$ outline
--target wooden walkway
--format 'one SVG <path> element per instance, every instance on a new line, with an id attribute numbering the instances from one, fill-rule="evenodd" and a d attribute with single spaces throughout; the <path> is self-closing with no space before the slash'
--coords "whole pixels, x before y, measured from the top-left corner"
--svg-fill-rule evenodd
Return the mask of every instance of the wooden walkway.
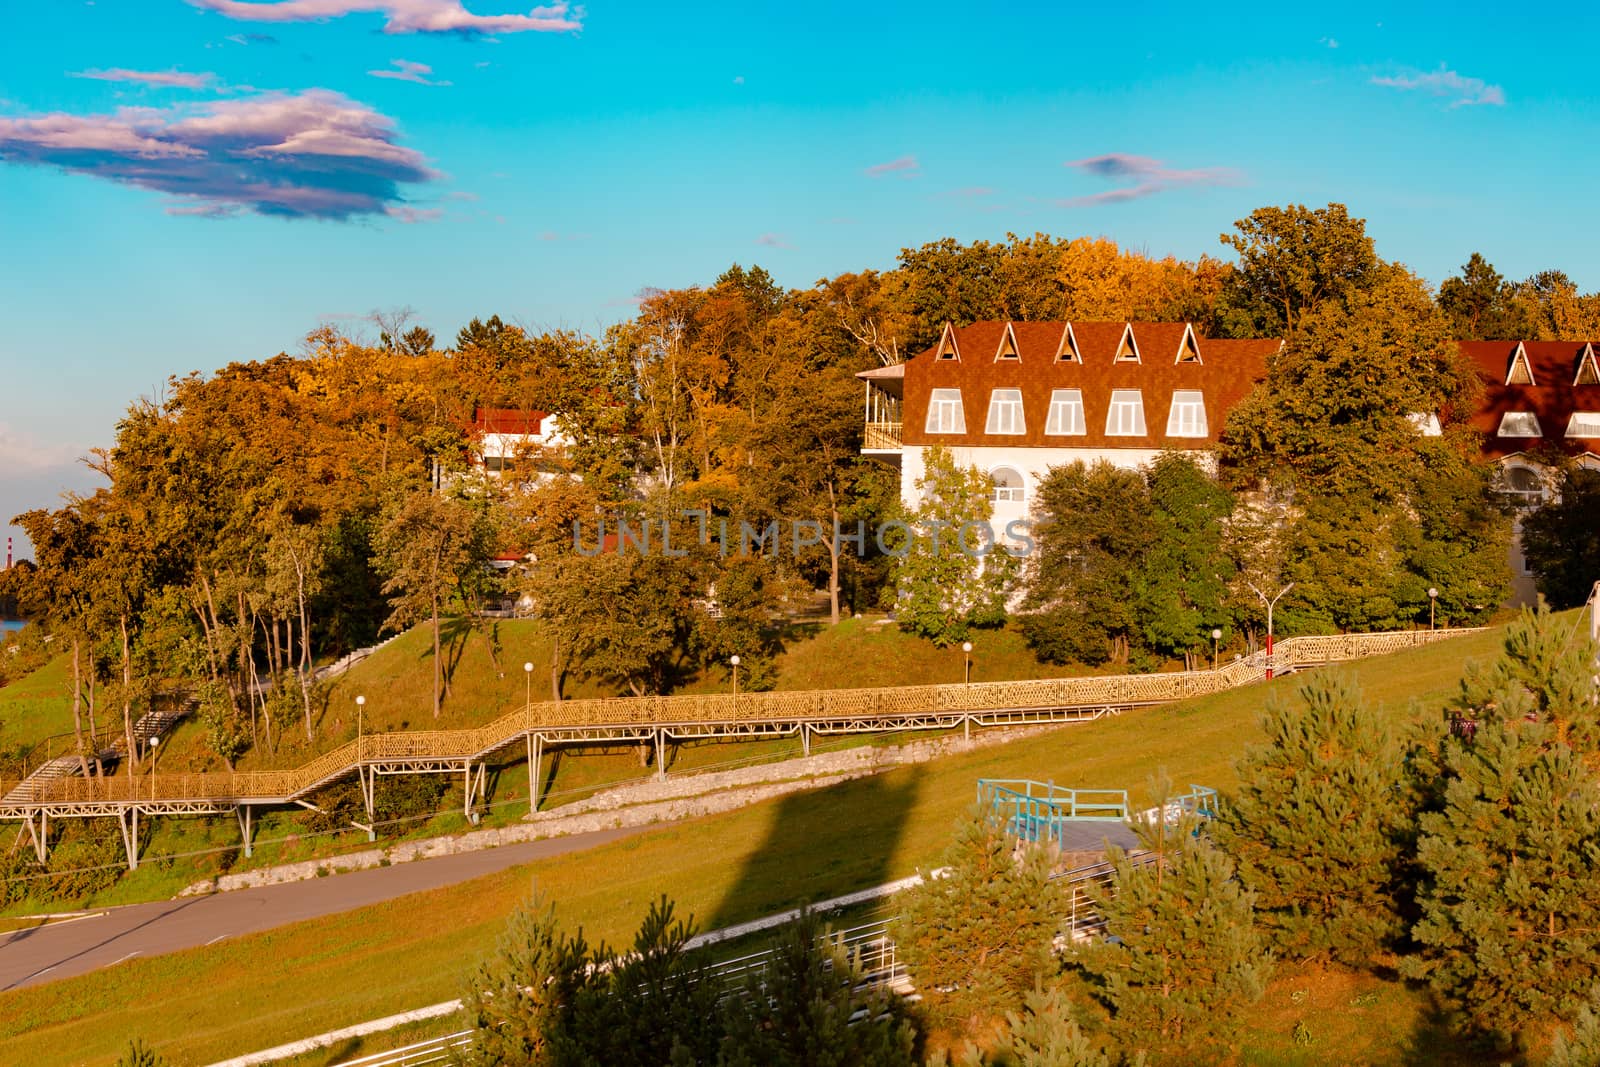
<path id="1" fill-rule="evenodd" d="M 138 821 L 141 816 L 236 814 L 249 856 L 254 808 L 293 805 L 315 807 L 308 798 L 328 784 L 353 776 L 358 780 L 370 824 L 378 776 L 445 772 L 464 776 L 464 812 L 473 822 L 484 795 L 488 765 L 528 759 L 530 797 L 537 803 L 539 758 L 544 747 L 629 742 L 655 745 L 658 773 L 663 772 L 667 744 L 700 739 L 800 737 L 806 752 L 817 735 L 1038 725 L 1092 720 L 1130 708 L 1179 701 L 1241 686 L 1278 673 L 1398 651 L 1476 631 L 1445 629 L 1290 638 L 1279 642 L 1270 660 L 1262 653 L 1215 670 L 904 687 L 594 699 L 534 702 L 474 729 L 394 732 L 359 737 L 295 769 L 89 778 L 64 777 L 0 785 L 0 820 L 20 820 L 42 864 L 46 860 L 50 820 L 66 817 L 116 817 L 121 824 L 130 867 L 138 863 Z"/>

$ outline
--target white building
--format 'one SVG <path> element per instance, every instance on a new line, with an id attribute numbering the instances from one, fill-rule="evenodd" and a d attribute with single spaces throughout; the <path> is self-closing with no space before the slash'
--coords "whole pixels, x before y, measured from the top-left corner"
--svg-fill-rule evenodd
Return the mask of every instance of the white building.
<path id="1" fill-rule="evenodd" d="M 1208 455 L 1229 412 L 1264 374 L 1268 357 L 1279 349 L 1281 341 L 1204 339 L 1187 323 L 1059 322 L 987 322 L 957 328 L 947 324 L 939 343 L 903 364 L 861 373 L 866 385 L 866 430 L 863 452 L 900 465 L 902 500 L 915 507 L 928 448 L 946 446 L 960 467 L 977 466 L 992 479 L 995 529 L 1028 515 L 1036 487 L 1051 467 L 1102 460 L 1124 468 L 1139 468 L 1169 449 Z"/>
<path id="2" fill-rule="evenodd" d="M 544 412 L 505 408 L 481 408 L 476 408 L 470 436 L 470 448 L 474 463 L 491 479 L 500 480 L 514 475 L 519 481 L 528 482 L 555 468 L 570 440 L 560 429 L 554 417 Z"/>

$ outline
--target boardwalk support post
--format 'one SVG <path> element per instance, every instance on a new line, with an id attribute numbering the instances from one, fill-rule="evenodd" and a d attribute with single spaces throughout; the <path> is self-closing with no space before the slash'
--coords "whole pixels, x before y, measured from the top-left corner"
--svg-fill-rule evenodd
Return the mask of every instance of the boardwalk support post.
<path id="1" fill-rule="evenodd" d="M 250 858 L 253 854 L 252 829 L 252 810 L 250 805 L 242 804 L 235 808 L 235 814 L 240 828 L 243 845 L 243 853 L 246 858 Z"/>
<path id="2" fill-rule="evenodd" d="M 665 731 L 657 729 L 655 733 L 655 752 L 657 768 L 657 780 L 665 780 L 666 776 L 665 751 Z"/>
<path id="3" fill-rule="evenodd" d="M 530 731 L 527 737 L 529 804 L 529 815 L 535 814 L 539 804 L 539 784 L 542 737 Z"/>
<path id="4" fill-rule="evenodd" d="M 138 867 L 138 818 L 140 809 L 136 806 L 130 806 L 119 811 L 117 817 L 124 843 L 129 871 L 136 871 Z"/>
<path id="5" fill-rule="evenodd" d="M 357 767 L 358 781 L 366 814 L 369 822 L 373 821 L 375 817 L 375 788 L 377 776 L 376 770 L 358 763 Z"/>
<path id="6" fill-rule="evenodd" d="M 809 724 L 801 724 L 802 745 L 803 755 L 809 757 L 811 754 L 811 730 Z"/>
<path id="7" fill-rule="evenodd" d="M 969 713 L 963 715 L 963 728 L 964 742 L 969 743 L 971 739 L 970 732 L 972 717 Z"/>

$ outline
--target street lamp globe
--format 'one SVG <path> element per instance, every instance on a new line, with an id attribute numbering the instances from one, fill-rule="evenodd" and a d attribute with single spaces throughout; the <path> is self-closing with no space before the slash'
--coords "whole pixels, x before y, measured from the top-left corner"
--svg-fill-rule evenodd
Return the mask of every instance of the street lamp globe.
<path id="1" fill-rule="evenodd" d="M 969 641 L 963 643 L 962 648 L 965 653 L 969 653 L 972 651 L 973 647 L 972 643 Z"/>
<path id="2" fill-rule="evenodd" d="M 730 664 L 735 667 L 739 666 L 741 662 L 740 658 L 737 654 L 730 656 Z"/>
<path id="3" fill-rule="evenodd" d="M 355 702 L 358 707 L 363 707 L 366 701 L 364 695 L 359 695 L 355 697 Z"/>
<path id="4" fill-rule="evenodd" d="M 525 673 L 531 673 L 535 666 L 530 662 L 525 662 L 524 667 Z"/>
<path id="5" fill-rule="evenodd" d="M 1437 588 L 1430 587 L 1426 592 L 1430 599 L 1436 599 L 1439 594 Z"/>

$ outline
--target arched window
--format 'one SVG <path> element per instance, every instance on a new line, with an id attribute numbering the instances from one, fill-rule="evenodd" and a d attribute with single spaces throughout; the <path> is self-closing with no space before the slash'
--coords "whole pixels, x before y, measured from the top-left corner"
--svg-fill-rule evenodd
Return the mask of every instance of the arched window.
<path id="1" fill-rule="evenodd" d="M 1528 467 L 1516 465 L 1502 467 L 1502 491 L 1515 506 L 1526 508 L 1537 508 L 1544 503 L 1546 496 L 1546 489 L 1542 479 L 1536 471 Z"/>
<path id="2" fill-rule="evenodd" d="M 1009 467 L 1000 467 L 992 471 L 990 476 L 992 484 L 991 501 L 996 503 L 1003 502 L 1023 502 L 1025 493 L 1023 478 L 1019 472 Z"/>

